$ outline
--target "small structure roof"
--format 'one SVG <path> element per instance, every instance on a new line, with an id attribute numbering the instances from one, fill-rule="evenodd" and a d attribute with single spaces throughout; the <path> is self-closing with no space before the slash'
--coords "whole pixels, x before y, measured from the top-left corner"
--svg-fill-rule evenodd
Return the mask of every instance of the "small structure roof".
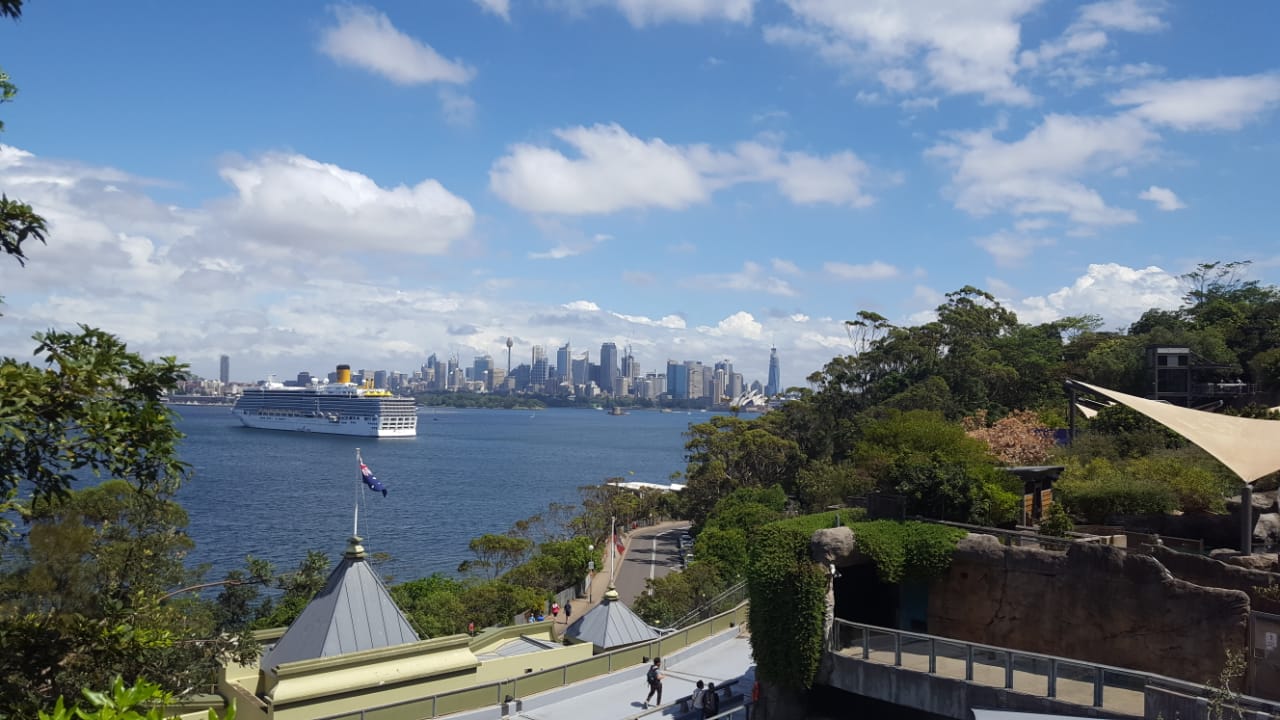
<path id="1" fill-rule="evenodd" d="M 420 639 L 389 595 L 386 588 L 367 562 L 360 537 L 352 536 L 341 563 L 333 570 L 322 589 L 270 650 L 265 653 L 260 666 L 268 671 L 286 663 L 416 642 Z"/>
<path id="2" fill-rule="evenodd" d="M 1233 417 L 1178 406 L 1138 397 L 1077 381 L 1070 381 L 1075 385 L 1111 399 L 1147 416 L 1174 431 L 1215 457 L 1246 483 L 1251 483 L 1280 469 L 1280 421 Z"/>
<path id="3" fill-rule="evenodd" d="M 566 636 L 584 642 L 590 642 L 601 650 L 648 641 L 661 636 L 661 631 L 647 624 L 629 608 L 618 599 L 617 591 L 611 587 L 606 593 L 602 602 L 568 627 L 565 632 Z"/>

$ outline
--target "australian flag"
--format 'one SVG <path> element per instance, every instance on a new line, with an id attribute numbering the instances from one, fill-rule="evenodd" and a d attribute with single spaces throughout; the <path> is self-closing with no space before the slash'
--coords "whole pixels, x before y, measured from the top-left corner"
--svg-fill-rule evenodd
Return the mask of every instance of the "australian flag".
<path id="1" fill-rule="evenodd" d="M 384 497 L 387 495 L 387 489 L 373 474 L 366 464 L 361 461 L 360 466 L 361 479 L 369 488 L 375 491 L 380 491 Z"/>

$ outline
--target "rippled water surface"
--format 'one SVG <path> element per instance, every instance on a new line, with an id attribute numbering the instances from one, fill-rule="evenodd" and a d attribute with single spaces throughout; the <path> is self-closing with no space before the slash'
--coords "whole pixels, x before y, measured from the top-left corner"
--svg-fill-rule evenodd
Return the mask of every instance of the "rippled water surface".
<path id="1" fill-rule="evenodd" d="M 240 565 L 247 554 L 268 558 L 282 567 L 294 566 L 309 548 L 337 557 L 351 531 L 354 504 L 360 500 L 360 530 L 370 552 L 389 552 L 393 559 L 382 569 L 400 581 L 440 571 L 451 572 L 468 556 L 467 543 L 474 535 L 505 531 L 515 521 L 543 511 L 549 502 L 577 502 L 579 486 L 598 483 L 612 476 L 666 483 L 672 473 L 684 470 L 683 434 L 691 422 L 704 422 L 710 415 L 637 411 L 621 417 L 578 408 L 531 411 L 423 409 L 419 419 L 419 436 L 412 439 L 371 439 L 242 428 L 226 408 L 179 407 L 179 427 L 186 434 L 180 457 L 193 466 L 193 477 L 179 495 L 190 516 L 190 532 L 197 544 L 192 563 L 212 563 L 211 578 Z M 360 486 L 354 452 L 358 446 L 372 471 L 390 490 L 385 498 Z"/>

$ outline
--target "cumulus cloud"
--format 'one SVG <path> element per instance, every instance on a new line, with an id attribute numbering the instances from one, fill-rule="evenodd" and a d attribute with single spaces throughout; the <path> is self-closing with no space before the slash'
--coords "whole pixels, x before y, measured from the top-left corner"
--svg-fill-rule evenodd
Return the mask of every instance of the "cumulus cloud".
<path id="1" fill-rule="evenodd" d="M 633 27 L 642 28 L 669 22 L 696 23 L 707 21 L 724 21 L 747 24 L 752 21 L 755 0 L 558 0 L 559 5 L 574 12 L 583 12 L 588 9 L 598 7 L 611 7 L 622 13 Z"/>
<path id="2" fill-rule="evenodd" d="M 1174 309 L 1180 306 L 1184 289 L 1180 278 L 1155 266 L 1137 269 L 1114 263 L 1089 265 L 1085 274 L 1079 277 L 1070 285 L 1047 295 L 1027 297 L 1013 305 L 1021 322 L 1041 323 L 1067 316 L 1093 314 L 1103 317 L 1106 327 L 1123 328 L 1133 323 L 1148 309 Z"/>
<path id="3" fill-rule="evenodd" d="M 554 136 L 574 151 L 571 156 L 554 147 L 517 143 L 490 168 L 490 189 L 507 203 L 529 212 L 573 215 L 610 213 L 628 209 L 655 208 L 677 210 L 708 201 L 715 191 L 743 183 L 772 183 L 787 198 L 798 204 L 828 204 L 864 207 L 873 201 L 862 189 L 870 170 L 853 152 L 840 152 L 824 157 L 785 151 L 775 145 L 757 141 L 741 142 L 726 152 L 703 145 L 672 145 L 659 138 L 645 140 L 632 135 L 617 124 L 568 127 L 555 131 Z"/>
<path id="4" fill-rule="evenodd" d="M 823 266 L 824 270 L 829 274 L 844 280 L 880 280 L 898 277 L 902 272 L 896 267 L 878 260 L 867 264 L 852 264 L 840 262 L 826 262 Z"/>
<path id="5" fill-rule="evenodd" d="M 563 308 L 574 311 L 587 312 L 596 312 L 600 311 L 600 307 L 595 302 L 580 300 L 578 301 L 573 301 L 562 305 Z"/>
<path id="6" fill-rule="evenodd" d="M 1171 189 L 1166 188 L 1153 185 L 1146 190 L 1139 194 L 1139 198 L 1153 202 L 1161 211 L 1173 211 L 1185 208 L 1186 206 Z"/>
<path id="7" fill-rule="evenodd" d="M 1085 185 L 1081 178 L 1145 158 L 1159 136 L 1143 122 L 1134 116 L 1091 117 L 1051 114 L 1020 140 L 1006 142 L 997 138 L 991 129 L 957 134 L 927 151 L 928 155 L 946 161 L 954 170 L 950 187 L 956 207 L 978 217 L 1002 210 L 1017 215 L 1061 214 L 1082 225 L 1112 225 L 1137 221 L 1134 211 L 1110 207 L 1097 191 Z"/>
<path id="8" fill-rule="evenodd" d="M 742 271 L 735 273 L 698 275 L 684 282 L 684 287 L 706 289 L 718 289 L 751 292 L 764 292 L 771 295 L 792 296 L 796 294 L 790 284 L 778 277 L 767 275 L 758 263 L 748 261 L 744 263 Z"/>
<path id="9" fill-rule="evenodd" d="M 321 51 L 339 63 L 351 65 L 373 72 L 401 85 L 440 83 L 464 84 L 473 77 L 475 71 L 460 60 L 451 61 L 442 56 L 429 45 L 398 30 L 385 14 L 368 7 L 351 5 L 331 7 L 337 23 L 323 32 L 320 47 Z"/>
<path id="10" fill-rule="evenodd" d="M 218 206 L 231 224 L 251 236 L 314 251 L 336 252 L 362 250 L 379 250 L 431 255 L 445 253 L 454 241 L 466 236 L 473 228 L 475 213 L 468 202 L 446 190 L 438 181 L 428 178 L 411 187 L 402 185 L 385 189 L 363 174 L 296 154 L 270 153 L 255 159 L 232 162 L 221 168 L 220 175 L 235 189 L 235 198 Z"/>
<path id="11" fill-rule="evenodd" d="M 720 321 L 715 327 L 700 326 L 696 329 L 713 337 L 723 337 L 727 336 L 742 338 L 750 340 L 759 340 L 763 338 L 763 326 L 749 313 L 742 310 Z"/>
<path id="12" fill-rule="evenodd" d="M 989 102 L 1018 105 L 1031 104 L 1034 96 L 1015 81 L 1022 18 L 1039 4 L 1038 0 L 872 0 L 854 3 L 844 0 L 786 0 L 795 22 L 767 27 L 764 35 L 769 42 L 810 49 L 830 63 L 855 72 L 872 72 L 887 92 L 911 92 L 923 87 L 954 95 L 975 94 Z"/>
<path id="13" fill-rule="evenodd" d="M 1271 72 L 1247 76 L 1230 76 L 1149 82 L 1114 94 L 1110 99 L 1115 105 L 1132 107 L 1131 114 L 1155 124 L 1169 126 L 1179 130 L 1237 130 L 1275 107 L 1280 101 L 1280 73 Z"/>

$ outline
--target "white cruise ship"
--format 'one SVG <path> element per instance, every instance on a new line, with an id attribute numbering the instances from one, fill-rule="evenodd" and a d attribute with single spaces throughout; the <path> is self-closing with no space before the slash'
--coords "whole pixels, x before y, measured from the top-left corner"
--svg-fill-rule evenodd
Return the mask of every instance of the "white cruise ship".
<path id="1" fill-rule="evenodd" d="M 246 427 L 369 437 L 415 437 L 417 430 L 416 404 L 413 398 L 394 396 L 388 391 L 359 386 L 351 382 L 350 366 L 338 365 L 337 382 L 306 387 L 287 387 L 279 383 L 269 382 L 260 387 L 245 389 L 231 411 Z"/>

